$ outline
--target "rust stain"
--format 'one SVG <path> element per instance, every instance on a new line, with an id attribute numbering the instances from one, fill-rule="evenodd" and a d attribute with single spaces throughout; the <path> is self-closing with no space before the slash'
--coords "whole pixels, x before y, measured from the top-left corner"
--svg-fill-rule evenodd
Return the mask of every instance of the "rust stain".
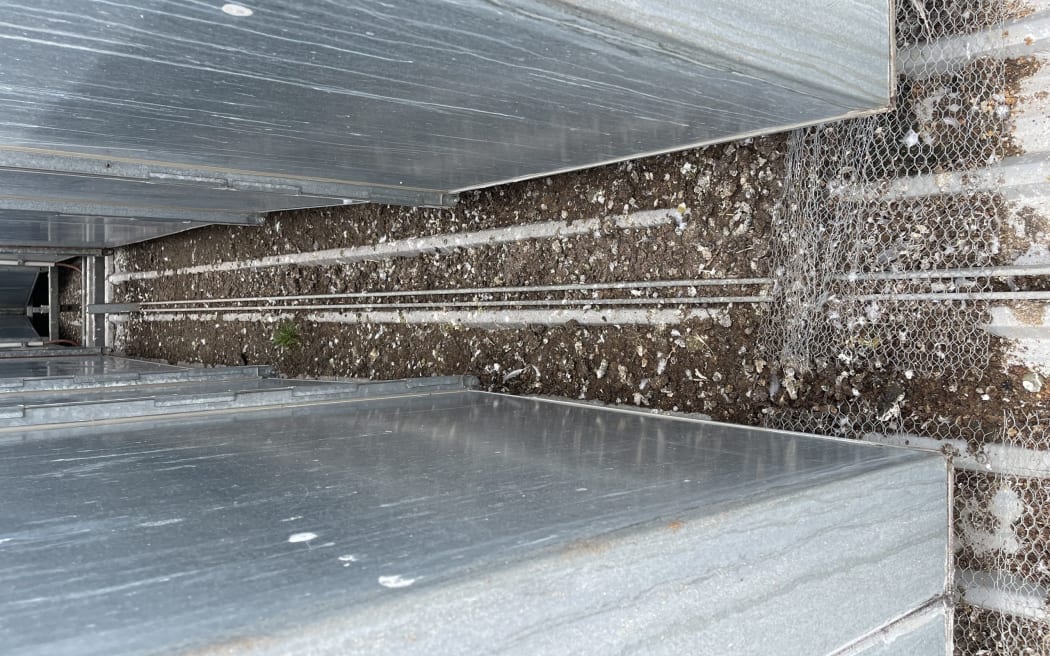
<path id="1" fill-rule="evenodd" d="M 678 532 L 685 524 L 681 521 L 677 519 L 670 521 L 667 528 L 674 532 Z"/>
<path id="2" fill-rule="evenodd" d="M 562 555 L 568 558 L 596 556 L 605 552 L 610 548 L 610 545 L 604 541 L 592 539 L 580 540 L 570 543 L 563 548 Z"/>
<path id="3" fill-rule="evenodd" d="M 1014 315 L 1018 321 L 1028 326 L 1042 326 L 1044 320 L 1045 308 L 1044 304 L 1033 301 L 1022 301 L 1020 302 L 1015 302 L 1011 309 Z"/>
<path id="4" fill-rule="evenodd" d="M 208 645 L 180 652 L 181 656 L 221 656 L 238 654 L 250 650 L 255 650 L 273 644 L 273 639 L 268 637 L 252 637 L 245 636 L 226 640 Z"/>
<path id="5" fill-rule="evenodd" d="M 1025 45 L 1026 45 L 1030 46 L 1034 44 L 1034 38 L 1030 36 L 1026 36 L 1024 40 Z"/>

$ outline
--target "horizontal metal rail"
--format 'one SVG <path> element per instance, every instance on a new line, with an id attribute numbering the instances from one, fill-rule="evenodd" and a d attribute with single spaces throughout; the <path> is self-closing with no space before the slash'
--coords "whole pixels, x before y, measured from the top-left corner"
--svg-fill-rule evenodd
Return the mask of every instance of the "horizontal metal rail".
<path id="1" fill-rule="evenodd" d="M 307 295 L 265 296 L 188 299 L 164 301 L 145 301 L 138 304 L 145 310 L 151 307 L 196 306 L 217 309 L 213 304 L 250 303 L 273 303 L 277 302 L 372 298 L 391 298 L 493 294 L 534 294 L 554 292 L 572 292 L 684 288 L 765 286 L 774 284 L 774 279 L 765 277 L 720 278 L 598 283 L 576 283 L 552 285 L 483 287 L 417 290 L 371 291 Z M 836 278 L 843 281 L 891 281 L 926 280 L 952 278 L 1050 276 L 1050 265 L 1015 265 L 1008 266 L 898 272 L 877 272 L 842 274 Z M 966 297 L 946 298 L 947 291 L 925 294 L 877 294 L 858 297 L 862 300 L 874 300 L 888 297 L 900 300 L 1041 300 L 1043 296 L 1021 298 L 1017 294 L 1029 294 L 1034 292 L 983 292 L 996 297 L 974 298 L 976 293 L 958 293 Z M 724 297 L 744 300 L 718 301 L 718 297 L 692 297 L 688 300 L 664 299 L 622 299 L 626 300 L 658 300 L 669 303 L 676 302 L 695 304 L 726 302 L 769 302 L 768 295 L 755 295 L 747 297 L 737 296 Z M 613 304 L 613 299 L 582 299 L 577 302 Z M 1012 296 L 999 298 L 1004 293 Z M 459 303 L 450 301 L 443 305 Z M 362 304 L 371 307 L 377 304 Z"/>
<path id="2" fill-rule="evenodd" d="M 774 297 L 766 295 L 749 296 L 647 297 L 642 298 L 580 299 L 455 300 L 400 303 L 377 302 L 371 303 L 288 303 L 286 297 L 268 297 L 263 303 L 214 305 L 209 304 L 164 306 L 156 305 L 139 308 L 141 313 L 183 313 L 248 311 L 253 312 L 273 312 L 335 310 L 365 310 L 388 309 L 402 310 L 425 309 L 459 309 L 537 307 L 559 308 L 570 307 L 584 307 L 647 306 L 656 307 L 702 305 L 755 304 L 774 302 Z M 1050 291 L 1012 291 L 1008 292 L 939 292 L 908 294 L 875 294 L 847 297 L 841 299 L 863 302 L 917 301 L 922 302 L 995 301 L 1050 301 Z"/>

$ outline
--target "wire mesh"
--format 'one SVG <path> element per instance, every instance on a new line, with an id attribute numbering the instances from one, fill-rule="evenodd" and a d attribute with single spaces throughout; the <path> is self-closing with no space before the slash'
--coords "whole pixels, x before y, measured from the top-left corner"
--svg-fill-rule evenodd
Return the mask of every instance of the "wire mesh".
<path id="1" fill-rule="evenodd" d="M 929 380 L 980 379 L 992 360 L 992 340 L 983 326 L 990 320 L 985 302 L 928 303 L 896 298 L 902 294 L 938 291 L 982 292 L 998 289 L 991 275 L 931 281 L 868 280 L 861 274 L 988 266 L 1007 262 L 1005 229 L 1011 209 L 990 182 L 1000 161 L 1019 152 L 1011 138 L 1010 118 L 1016 99 L 1011 91 L 1011 62 L 1002 54 L 1000 38 L 1006 20 L 1024 14 L 1024 4 L 1010 0 L 899 0 L 896 37 L 903 67 L 892 112 L 795 132 L 789 148 L 784 196 L 772 230 L 771 265 L 774 283 L 762 330 L 767 359 L 786 373 L 821 377 L 826 370 L 856 372 L 881 370 Z M 857 399 L 818 409 L 771 409 L 765 419 L 768 427 L 849 438 L 918 443 L 968 458 L 967 467 L 956 469 L 953 525 L 958 593 L 954 634 L 956 655 L 1050 654 L 1050 462 L 1042 453 L 1050 451 L 1050 411 L 1003 412 L 1001 420 L 955 408 L 946 414 L 890 411 L 876 403 Z M 968 58 L 951 40 L 968 34 Z M 1009 471 L 1010 462 L 1026 462 L 1025 476 Z"/>
<path id="2" fill-rule="evenodd" d="M 901 50 L 922 41 L 931 55 L 899 78 L 896 108 L 888 113 L 795 132 L 789 153 L 784 199 L 775 220 L 771 256 L 777 285 L 764 328 L 772 358 L 803 372 L 843 358 L 853 363 L 878 350 L 885 365 L 937 376 L 986 366 L 990 341 L 980 326 L 988 311 L 982 303 L 961 302 L 947 306 L 904 300 L 875 303 L 856 300 L 857 295 L 929 290 L 905 289 L 895 283 L 862 284 L 847 274 L 984 266 L 997 262 L 1006 205 L 993 189 L 983 188 L 984 176 L 966 176 L 967 171 L 992 168 L 1012 151 L 1004 60 L 989 56 L 956 63 L 956 51 L 947 43 L 939 49 L 935 40 L 948 35 L 987 30 L 1001 25 L 1007 12 L 1002 0 L 935 1 L 906 0 L 898 4 L 898 33 Z M 935 291 L 985 291 L 992 288 L 988 278 L 966 278 L 941 282 Z M 939 193 L 947 173 L 955 173 L 953 194 Z M 993 28 L 987 38 L 994 44 Z"/>

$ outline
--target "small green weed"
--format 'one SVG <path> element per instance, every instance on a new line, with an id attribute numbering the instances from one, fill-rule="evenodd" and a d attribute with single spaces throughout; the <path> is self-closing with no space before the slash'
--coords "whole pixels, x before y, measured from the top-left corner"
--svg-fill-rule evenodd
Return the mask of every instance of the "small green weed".
<path id="1" fill-rule="evenodd" d="M 278 347 L 287 349 L 297 347 L 301 345 L 301 338 L 297 326 L 289 321 L 281 324 L 277 329 L 272 338 L 273 344 Z"/>

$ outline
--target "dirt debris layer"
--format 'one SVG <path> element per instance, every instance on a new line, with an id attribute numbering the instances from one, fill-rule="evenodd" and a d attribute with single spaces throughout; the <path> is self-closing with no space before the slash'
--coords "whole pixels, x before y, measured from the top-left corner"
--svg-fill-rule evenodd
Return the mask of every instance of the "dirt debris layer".
<path id="1" fill-rule="evenodd" d="M 265 295 L 596 282 L 767 275 L 765 244 L 781 185 L 785 139 L 773 137 L 673 154 L 470 193 L 451 211 L 376 206 L 361 206 L 274 214 L 261 229 L 245 231 L 218 226 L 131 248 L 126 255 L 126 270 L 164 269 L 284 253 L 378 243 L 415 236 L 468 231 L 547 220 L 574 221 L 663 207 L 679 219 L 653 229 L 624 229 L 605 224 L 593 234 L 521 242 L 347 266 L 272 268 L 169 277 L 121 285 L 122 300 L 139 301 Z M 415 325 L 315 323 L 295 318 L 301 345 L 283 349 L 272 343 L 275 323 L 163 322 L 132 321 L 128 328 L 127 352 L 144 357 L 212 364 L 274 363 L 282 375 L 390 378 L 466 373 L 478 375 L 487 389 L 516 393 L 538 393 L 709 414 L 727 420 L 752 421 L 768 394 L 767 366 L 756 359 L 753 344 L 757 307 L 732 308 L 716 319 L 673 325 L 635 326 L 536 325 L 514 330 L 493 330 L 450 324 Z"/>
<path id="2" fill-rule="evenodd" d="M 409 237 L 471 231 L 550 220 L 572 221 L 662 207 L 674 219 L 655 229 L 622 229 L 607 221 L 595 233 L 525 241 L 339 266 L 289 266 L 175 276 L 120 284 L 117 298 L 130 302 L 165 300 L 704 278 L 769 276 L 770 229 L 782 190 L 786 140 L 778 136 L 683 152 L 469 193 L 455 209 L 435 210 L 370 205 L 276 213 L 258 230 L 215 226 L 132 247 L 124 255 L 126 271 L 168 269 L 273 255 L 381 243 Z M 298 346 L 284 349 L 272 342 L 279 322 L 171 321 L 130 321 L 126 351 L 144 357 L 219 365 L 274 363 L 281 375 L 392 378 L 469 373 L 480 377 L 486 390 L 544 394 L 703 414 L 722 420 L 758 424 L 784 408 L 831 414 L 848 407 L 851 414 L 929 421 L 976 421 L 1000 427 L 1004 412 L 1038 408 L 1047 401 L 1047 387 L 1035 394 L 1020 385 L 1025 371 L 1004 361 L 995 342 L 988 367 L 956 374 L 950 381 L 894 368 L 879 351 L 891 346 L 874 341 L 852 343 L 851 360 L 824 361 L 806 372 L 783 366 L 762 348 L 760 328 L 768 312 L 764 304 L 731 304 L 712 318 L 657 325 L 540 325 L 494 330 L 448 322 L 422 325 L 312 322 L 302 312 L 290 319 L 300 337 Z M 757 290 L 733 288 L 726 293 L 749 294 Z"/>

